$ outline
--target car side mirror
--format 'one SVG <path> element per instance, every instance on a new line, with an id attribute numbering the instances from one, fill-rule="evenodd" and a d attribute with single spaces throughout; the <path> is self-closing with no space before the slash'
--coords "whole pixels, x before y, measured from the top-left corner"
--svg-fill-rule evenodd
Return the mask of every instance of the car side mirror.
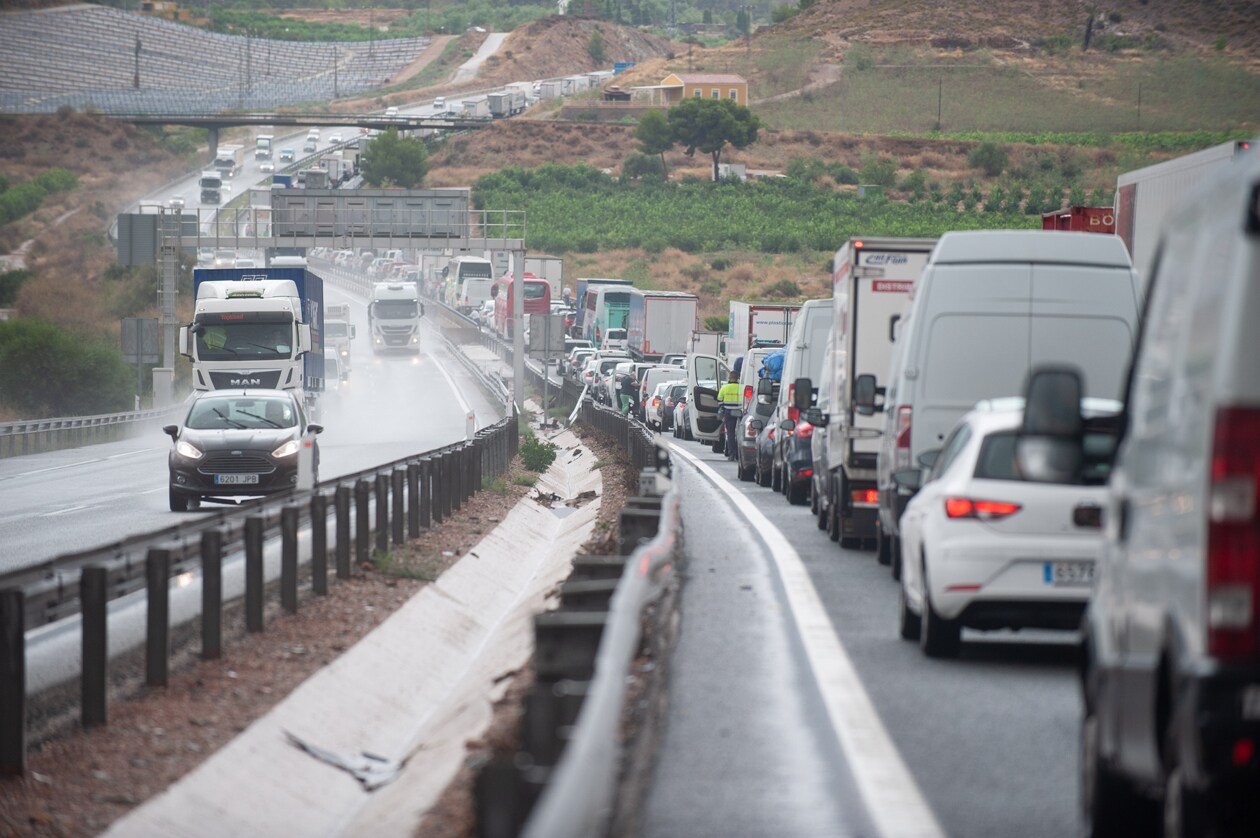
<path id="1" fill-rule="evenodd" d="M 1080 406 L 1083 389 L 1082 377 L 1075 368 L 1063 366 L 1047 366 L 1032 370 L 1025 391 L 1025 410 L 1016 443 L 1016 462 L 1024 478 L 1035 482 L 1076 483 L 1083 461 L 1083 439 L 1084 421 Z"/>
<path id="2" fill-rule="evenodd" d="M 855 410 L 859 415 L 868 416 L 873 415 L 882 409 L 882 405 L 877 404 L 878 392 L 876 377 L 872 374 L 860 374 L 854 381 L 853 400 Z"/>
<path id="3" fill-rule="evenodd" d="M 891 476 L 895 485 L 912 493 L 917 492 L 921 487 L 923 470 L 916 468 L 904 468 L 893 471 Z"/>
<path id="4" fill-rule="evenodd" d="M 793 406 L 799 410 L 803 411 L 809 409 L 812 405 L 812 381 L 807 377 L 800 377 L 795 380 L 793 384 Z"/>
<path id="5" fill-rule="evenodd" d="M 784 431 L 793 431 L 796 426 L 796 422 L 789 418 L 790 419 L 785 419 L 780 423 L 779 428 Z"/>
<path id="6" fill-rule="evenodd" d="M 174 440 L 178 439 L 179 431 L 179 426 L 172 424 L 170 425 L 163 426 L 162 431 Z"/>
<path id="7" fill-rule="evenodd" d="M 748 422 L 748 426 L 759 432 L 765 427 L 764 421 L 760 419 L 752 419 Z"/>
<path id="8" fill-rule="evenodd" d="M 307 425 L 306 432 L 313 434 L 319 434 L 323 432 L 324 426 L 320 424 L 312 423 Z"/>
<path id="9" fill-rule="evenodd" d="M 759 396 L 773 396 L 773 381 L 767 378 L 763 378 L 758 381 L 756 393 Z"/>
<path id="10" fill-rule="evenodd" d="M 919 454 L 917 462 L 921 468 L 926 470 L 933 468 L 941 453 L 941 449 L 929 449 Z"/>

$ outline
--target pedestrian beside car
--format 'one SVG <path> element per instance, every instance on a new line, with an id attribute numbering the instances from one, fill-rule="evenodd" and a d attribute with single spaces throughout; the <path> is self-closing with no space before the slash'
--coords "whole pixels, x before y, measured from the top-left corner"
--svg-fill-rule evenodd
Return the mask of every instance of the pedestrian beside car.
<path id="1" fill-rule="evenodd" d="M 621 411 L 622 415 L 627 415 L 633 408 L 635 404 L 639 386 L 638 380 L 630 373 L 625 373 L 622 378 L 619 387 L 619 392 L 621 404 Z"/>
<path id="2" fill-rule="evenodd" d="M 728 377 L 728 381 L 719 389 L 718 396 L 723 418 L 725 442 L 724 452 L 727 460 L 736 460 L 737 453 L 735 439 L 735 425 L 738 417 L 741 400 L 739 381 L 739 373 L 731 371 Z"/>

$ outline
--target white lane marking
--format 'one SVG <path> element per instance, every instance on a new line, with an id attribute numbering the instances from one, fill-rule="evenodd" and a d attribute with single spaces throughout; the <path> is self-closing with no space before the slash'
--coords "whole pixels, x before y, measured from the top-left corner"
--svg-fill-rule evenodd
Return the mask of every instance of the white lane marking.
<path id="1" fill-rule="evenodd" d="M 142 454 L 156 450 L 160 450 L 156 447 L 149 447 L 107 456 L 105 459 L 116 459 L 133 456 L 138 454 Z"/>
<path id="2" fill-rule="evenodd" d="M 426 350 L 424 354 L 428 356 L 446 379 L 465 413 L 465 415 L 474 414 L 474 430 L 476 425 L 475 413 L 469 403 L 465 398 L 452 377 L 446 370 L 436 357 Z"/>
<path id="3" fill-rule="evenodd" d="M 86 505 L 79 505 L 40 514 L 40 517 L 53 517 L 77 511 L 88 509 L 93 507 Z"/>
<path id="4" fill-rule="evenodd" d="M 37 475 L 96 463 L 103 462 L 103 458 L 94 458 L 89 460 L 65 464 L 8 475 L 4 479 L 12 479 Z"/>
<path id="5" fill-rule="evenodd" d="M 800 557 L 781 532 L 747 498 L 700 459 L 671 443 L 671 450 L 686 459 L 734 504 L 749 525 L 756 529 L 768 547 L 787 592 L 789 608 L 799 632 L 830 719 L 873 822 L 883 836 L 944 836 L 945 834 L 884 727 L 825 610 Z"/>

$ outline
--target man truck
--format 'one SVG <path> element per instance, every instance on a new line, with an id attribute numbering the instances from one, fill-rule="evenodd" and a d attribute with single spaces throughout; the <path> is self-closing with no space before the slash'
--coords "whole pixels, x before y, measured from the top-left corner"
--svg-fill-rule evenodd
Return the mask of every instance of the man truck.
<path id="1" fill-rule="evenodd" d="M 324 331 L 323 279 L 302 266 L 300 267 L 194 269 L 193 278 L 195 304 L 193 321 L 179 329 L 179 352 L 192 360 L 194 390 L 211 390 L 246 387 L 302 390 L 310 404 L 323 389 Z"/>
<path id="2" fill-rule="evenodd" d="M 208 170 L 202 172 L 198 182 L 200 193 L 200 201 L 204 204 L 218 205 L 222 202 L 223 184 L 222 176 L 218 170 Z"/>
<path id="3" fill-rule="evenodd" d="M 390 350 L 402 350 L 418 354 L 421 350 L 420 339 L 420 319 L 423 315 L 423 307 L 419 302 L 416 285 L 412 282 L 379 282 L 374 284 L 368 310 L 373 352 L 377 354 Z"/>

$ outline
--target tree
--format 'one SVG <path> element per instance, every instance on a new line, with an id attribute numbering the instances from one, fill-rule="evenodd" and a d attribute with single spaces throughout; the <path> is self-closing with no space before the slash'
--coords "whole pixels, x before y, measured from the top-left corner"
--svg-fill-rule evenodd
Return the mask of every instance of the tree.
<path id="1" fill-rule="evenodd" d="M 426 149 L 421 139 L 400 137 L 396 129 L 392 128 L 379 135 L 368 144 L 361 167 L 361 172 L 364 182 L 372 186 L 394 186 L 410 189 L 420 186 L 429 168 Z"/>
<path id="2" fill-rule="evenodd" d="M 685 146 L 685 152 L 690 158 L 697 150 L 711 155 L 713 162 L 713 179 L 717 182 L 721 153 L 728 142 L 735 148 L 744 148 L 757 141 L 760 120 L 747 108 L 727 99 L 689 98 L 671 107 L 668 114 L 668 120 L 675 143 Z"/>
<path id="3" fill-rule="evenodd" d="M 664 153 L 672 148 L 675 143 L 669 121 L 663 112 L 658 110 L 651 110 L 643 114 L 634 133 L 635 138 L 639 143 L 639 151 L 647 155 L 656 154 L 660 156 L 662 174 L 668 177 L 667 170 L 664 158 Z"/>
<path id="4" fill-rule="evenodd" d="M 123 360 L 116 346 L 82 337 L 64 330 L 53 324 L 28 317 L 0 323 L 0 403 L 10 410 L 30 418 L 94 415 L 125 410 L 131 406 L 135 379 L 134 373 Z"/>
<path id="5" fill-rule="evenodd" d="M 983 142 L 968 154 L 968 165 L 974 168 L 982 169 L 988 177 L 996 177 L 1005 169 L 1008 163 L 1008 156 L 1005 149 L 992 142 Z"/>
<path id="6" fill-rule="evenodd" d="M 588 52 L 597 65 L 603 65 L 606 61 L 606 51 L 604 38 L 599 30 L 595 29 L 592 33 L 588 45 Z"/>

